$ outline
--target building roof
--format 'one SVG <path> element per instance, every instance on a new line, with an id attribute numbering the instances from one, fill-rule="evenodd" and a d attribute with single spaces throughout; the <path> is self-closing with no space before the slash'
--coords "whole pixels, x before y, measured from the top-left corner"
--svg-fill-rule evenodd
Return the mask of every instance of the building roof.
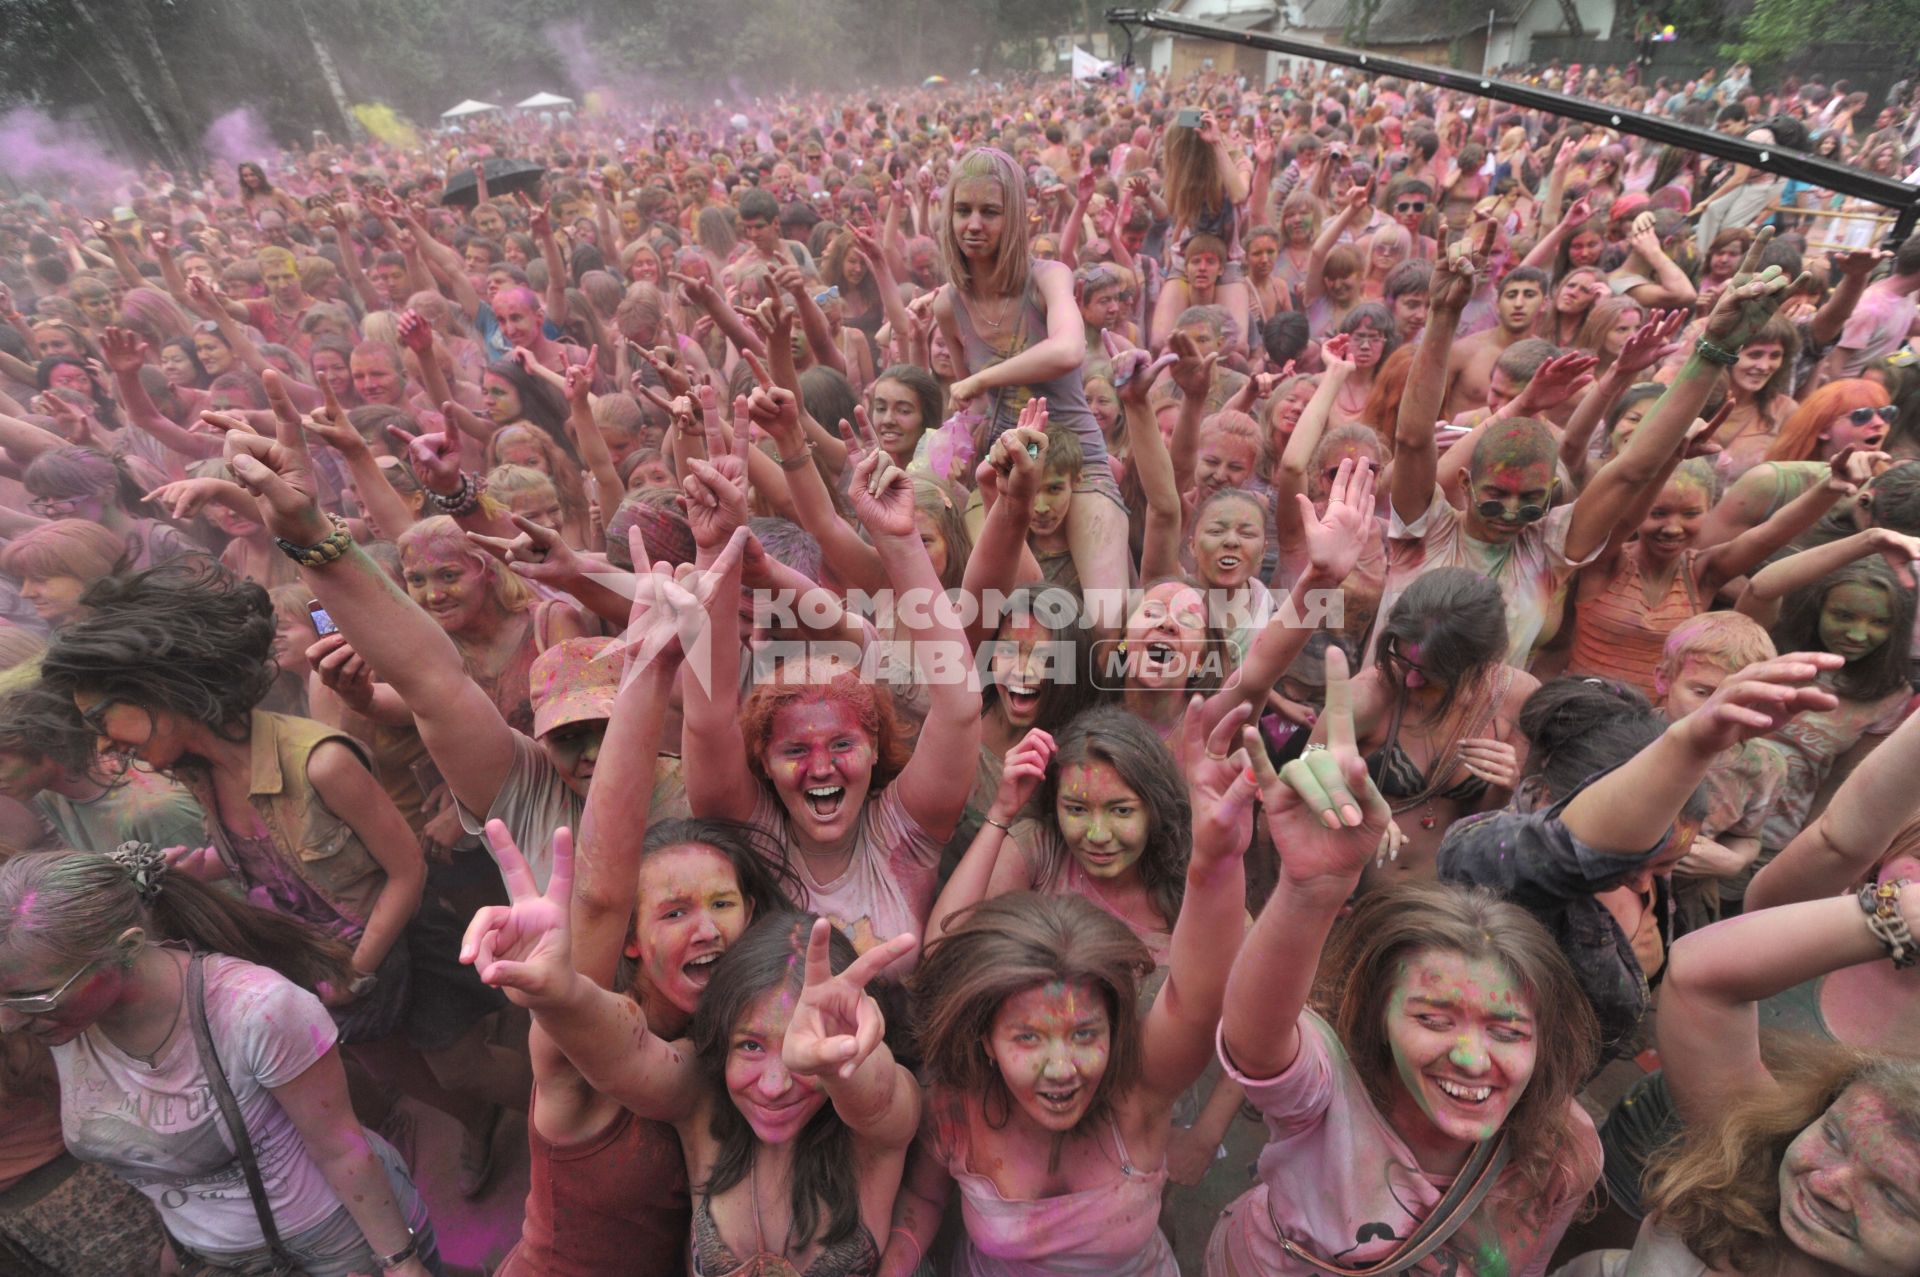
<path id="1" fill-rule="evenodd" d="M 1495 25 L 1513 25 L 1536 0 L 1485 0 L 1464 13 L 1449 5 L 1437 4 L 1430 0 L 1383 0 L 1368 27 L 1367 39 L 1370 44 L 1420 44 L 1444 41 L 1485 29 L 1488 24 L 1488 10 L 1492 11 Z"/>

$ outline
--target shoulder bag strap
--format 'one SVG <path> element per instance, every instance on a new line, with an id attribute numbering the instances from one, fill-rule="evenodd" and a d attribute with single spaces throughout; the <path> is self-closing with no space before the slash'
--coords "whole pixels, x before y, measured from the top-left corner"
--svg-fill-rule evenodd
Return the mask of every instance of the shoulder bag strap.
<path id="1" fill-rule="evenodd" d="M 1475 1212 L 1491 1190 L 1507 1162 L 1509 1153 L 1506 1135 L 1481 1143 L 1436 1207 L 1393 1254 L 1366 1268 L 1348 1268 L 1325 1261 L 1288 1239 L 1278 1226 L 1269 1193 L 1267 1210 L 1276 1235 L 1288 1256 L 1329 1277 L 1391 1277 L 1415 1266 L 1444 1244 Z"/>
<path id="2" fill-rule="evenodd" d="M 205 1006 L 204 952 L 194 952 L 191 957 L 187 976 L 190 1019 L 195 1044 L 223 1120 L 233 1140 L 261 1231 L 279 1273 L 295 1273 L 298 1267 L 280 1239 L 249 1133 L 214 1047 Z"/>

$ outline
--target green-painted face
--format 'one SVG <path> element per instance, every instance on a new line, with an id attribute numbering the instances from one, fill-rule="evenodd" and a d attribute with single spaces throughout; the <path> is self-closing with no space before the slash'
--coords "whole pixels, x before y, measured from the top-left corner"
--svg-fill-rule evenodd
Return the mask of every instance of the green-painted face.
<path id="1" fill-rule="evenodd" d="M 1387 1037 L 1404 1094 L 1412 1109 L 1396 1101 L 1391 1116 L 1397 1127 L 1423 1118 L 1432 1130 L 1403 1131 L 1413 1142 L 1432 1144 L 1435 1131 L 1443 1141 L 1467 1146 L 1488 1138 L 1502 1126 L 1525 1090 L 1537 1062 L 1532 1000 L 1502 964 L 1442 950 L 1420 950 L 1407 959 L 1394 986 L 1386 1014 Z"/>

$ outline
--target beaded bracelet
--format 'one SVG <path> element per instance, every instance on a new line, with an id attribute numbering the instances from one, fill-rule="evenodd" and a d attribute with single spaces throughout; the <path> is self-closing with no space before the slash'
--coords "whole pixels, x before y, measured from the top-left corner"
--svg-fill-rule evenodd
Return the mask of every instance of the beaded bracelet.
<path id="1" fill-rule="evenodd" d="M 1905 969 L 1920 961 L 1920 949 L 1905 918 L 1898 909 L 1898 902 L 1905 880 L 1869 884 L 1861 888 L 1857 900 L 1867 917 L 1869 929 L 1888 951 L 1888 955 L 1896 968 Z"/>
<path id="2" fill-rule="evenodd" d="M 281 538 L 275 538 L 275 546 L 302 567 L 319 568 L 336 561 L 344 555 L 352 544 L 352 538 L 345 521 L 336 515 L 329 515 L 333 530 L 320 541 L 310 546 L 300 546 Z"/>
<path id="3" fill-rule="evenodd" d="M 451 495 L 429 492 L 429 497 L 440 510 L 447 515 L 458 516 L 470 513 L 475 509 L 486 486 L 485 477 L 462 471 L 460 476 L 461 487 L 457 493 Z"/>

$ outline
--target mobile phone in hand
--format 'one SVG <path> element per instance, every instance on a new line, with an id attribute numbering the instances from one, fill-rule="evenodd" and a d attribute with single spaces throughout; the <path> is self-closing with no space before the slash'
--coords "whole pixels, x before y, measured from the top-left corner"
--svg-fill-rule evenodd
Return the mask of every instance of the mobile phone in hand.
<path id="1" fill-rule="evenodd" d="M 1176 114 L 1174 123 L 1179 127 L 1190 129 L 1197 129 L 1201 127 L 1204 111 L 1199 108 L 1181 108 Z"/>
<path id="2" fill-rule="evenodd" d="M 321 603 L 316 600 L 308 605 L 309 615 L 316 632 L 320 637 L 338 633 L 338 627 Z"/>

